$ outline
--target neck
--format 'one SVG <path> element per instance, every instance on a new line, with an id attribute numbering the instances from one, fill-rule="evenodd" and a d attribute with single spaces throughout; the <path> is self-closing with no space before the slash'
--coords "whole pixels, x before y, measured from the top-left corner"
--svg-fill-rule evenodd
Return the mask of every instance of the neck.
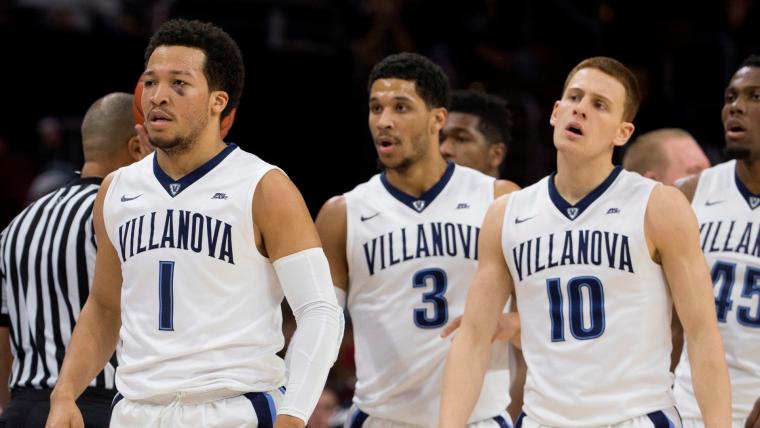
<path id="1" fill-rule="evenodd" d="M 557 172 L 554 178 L 554 183 L 557 190 L 566 201 L 574 205 L 598 186 L 607 178 L 614 168 L 610 156 L 599 156 L 594 159 L 573 159 L 558 152 L 557 157 Z"/>
<path id="2" fill-rule="evenodd" d="M 428 156 L 416 162 L 404 170 L 386 169 L 385 174 L 388 181 L 395 187 L 403 192 L 413 196 L 418 197 L 435 185 L 443 175 L 447 167 L 446 161 L 439 154 L 436 156 Z"/>
<path id="3" fill-rule="evenodd" d="M 750 160 L 737 160 L 736 167 L 736 173 L 741 181 L 751 192 L 756 194 L 760 193 L 760 161 Z"/>
<path id="4" fill-rule="evenodd" d="M 112 167 L 107 166 L 102 163 L 94 161 L 86 161 L 82 166 L 80 174 L 81 178 L 96 177 L 103 178 L 111 172 L 117 169 Z"/>
<path id="5" fill-rule="evenodd" d="M 226 146 L 220 137 L 218 130 L 212 138 L 202 136 L 187 150 L 177 153 L 168 153 L 160 149 L 156 149 L 156 158 L 162 170 L 170 177 L 176 180 L 186 175 L 205 163 L 223 150 Z"/>

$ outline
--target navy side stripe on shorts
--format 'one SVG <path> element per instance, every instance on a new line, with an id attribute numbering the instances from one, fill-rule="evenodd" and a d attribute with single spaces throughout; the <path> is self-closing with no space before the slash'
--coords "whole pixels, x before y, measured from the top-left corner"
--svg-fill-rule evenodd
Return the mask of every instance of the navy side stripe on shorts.
<path id="1" fill-rule="evenodd" d="M 505 418 L 500 415 L 497 416 L 492 419 L 496 421 L 500 428 L 511 428 L 510 424 L 509 423 Z"/>
<path id="2" fill-rule="evenodd" d="M 673 424 L 662 411 L 653 412 L 648 414 L 647 415 L 652 422 L 655 428 L 674 428 Z"/>
<path id="3" fill-rule="evenodd" d="M 245 393 L 244 395 L 252 404 L 258 420 L 258 428 L 273 428 L 276 416 L 276 412 L 272 398 L 268 393 L 256 392 Z"/>
<path id="4" fill-rule="evenodd" d="M 112 402 L 111 406 L 111 410 L 113 410 L 113 409 L 124 397 L 121 393 L 117 392 L 117 393 L 113 399 Z"/>
<path id="5" fill-rule="evenodd" d="M 369 415 L 365 413 L 358 409 L 357 410 L 353 416 L 350 428 L 361 428 L 369 416 Z"/>
<path id="6" fill-rule="evenodd" d="M 522 423 L 524 416 L 525 418 L 525 413 L 523 412 L 521 412 L 517 419 L 515 423 L 515 428 L 522 428 Z"/>

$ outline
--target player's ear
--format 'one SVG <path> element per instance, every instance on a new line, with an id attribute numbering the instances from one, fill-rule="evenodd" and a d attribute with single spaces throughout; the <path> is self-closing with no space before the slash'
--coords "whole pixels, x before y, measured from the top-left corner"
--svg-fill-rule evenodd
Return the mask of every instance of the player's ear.
<path id="1" fill-rule="evenodd" d="M 432 134 L 439 135 L 445 124 L 448 116 L 448 112 L 446 108 L 440 107 L 438 108 L 433 108 L 432 111 L 431 129 L 430 130 Z"/>
<path id="2" fill-rule="evenodd" d="M 151 147 L 149 143 L 142 141 L 137 134 L 129 139 L 127 146 L 129 156 L 134 162 L 138 161 L 142 159 L 153 151 L 152 145 Z"/>
<path id="3" fill-rule="evenodd" d="M 226 107 L 229 101 L 229 96 L 227 92 L 223 91 L 213 91 L 211 94 L 211 111 L 216 115 L 221 115 L 222 112 Z"/>
<path id="4" fill-rule="evenodd" d="M 621 146 L 625 145 L 632 135 L 636 127 L 630 122 L 622 122 L 620 126 L 618 127 L 613 143 L 616 146 Z"/>
<path id="5" fill-rule="evenodd" d="M 557 113 L 560 101 L 555 101 L 550 117 L 550 124 L 552 127 L 555 126 L 557 119 Z"/>
<path id="6" fill-rule="evenodd" d="M 507 146 L 503 143 L 495 143 L 490 146 L 490 162 L 492 167 L 498 167 L 503 161 L 507 153 Z"/>

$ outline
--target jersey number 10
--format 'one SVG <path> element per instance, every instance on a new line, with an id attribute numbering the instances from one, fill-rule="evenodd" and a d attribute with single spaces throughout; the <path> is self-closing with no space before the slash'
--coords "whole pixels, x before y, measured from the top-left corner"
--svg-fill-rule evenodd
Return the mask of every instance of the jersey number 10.
<path id="1" fill-rule="evenodd" d="M 602 335 L 605 329 L 604 295 L 601 281 L 595 276 L 578 276 L 570 279 L 567 283 L 567 294 L 569 298 L 569 312 L 570 320 L 569 325 L 571 334 L 577 339 L 582 340 L 594 339 Z M 560 278 L 551 278 L 546 281 L 550 307 L 551 331 L 551 342 L 565 341 L 565 332 L 563 312 L 563 296 Z M 587 290 L 590 321 L 587 327 L 584 321 L 585 312 L 584 307 L 585 301 L 583 289 Z"/>

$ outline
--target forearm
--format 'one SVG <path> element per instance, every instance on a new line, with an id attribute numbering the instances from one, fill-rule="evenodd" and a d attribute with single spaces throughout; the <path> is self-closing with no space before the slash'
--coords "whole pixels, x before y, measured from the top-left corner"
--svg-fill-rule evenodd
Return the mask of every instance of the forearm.
<path id="1" fill-rule="evenodd" d="M 68 347 L 59 378 L 50 399 L 70 399 L 75 400 L 85 389 L 90 382 L 105 366 L 112 355 L 117 344 L 121 322 L 119 313 L 108 309 L 89 299 L 84 307 L 78 320 Z"/>
<path id="2" fill-rule="evenodd" d="M 338 306 L 327 302 L 317 302 L 295 312 L 298 326 L 293 338 L 289 352 L 289 374 L 285 397 L 278 413 L 284 415 L 289 415 L 306 421 L 314 409 L 325 384 L 330 368 L 335 360 L 342 337 L 343 328 L 342 311 Z"/>
<path id="3" fill-rule="evenodd" d="M 715 428 L 731 426 L 731 395 L 728 371 L 724 356 L 723 348 L 717 330 L 708 334 L 704 331 L 687 339 L 689 360 L 691 366 L 693 386 L 706 428 Z"/>
<path id="4" fill-rule="evenodd" d="M 440 428 L 451 427 L 460 428 L 466 424 L 479 396 L 489 361 L 491 341 L 489 335 L 478 335 L 470 328 L 463 327 L 459 334 L 454 338 L 445 366 L 439 421 Z"/>

